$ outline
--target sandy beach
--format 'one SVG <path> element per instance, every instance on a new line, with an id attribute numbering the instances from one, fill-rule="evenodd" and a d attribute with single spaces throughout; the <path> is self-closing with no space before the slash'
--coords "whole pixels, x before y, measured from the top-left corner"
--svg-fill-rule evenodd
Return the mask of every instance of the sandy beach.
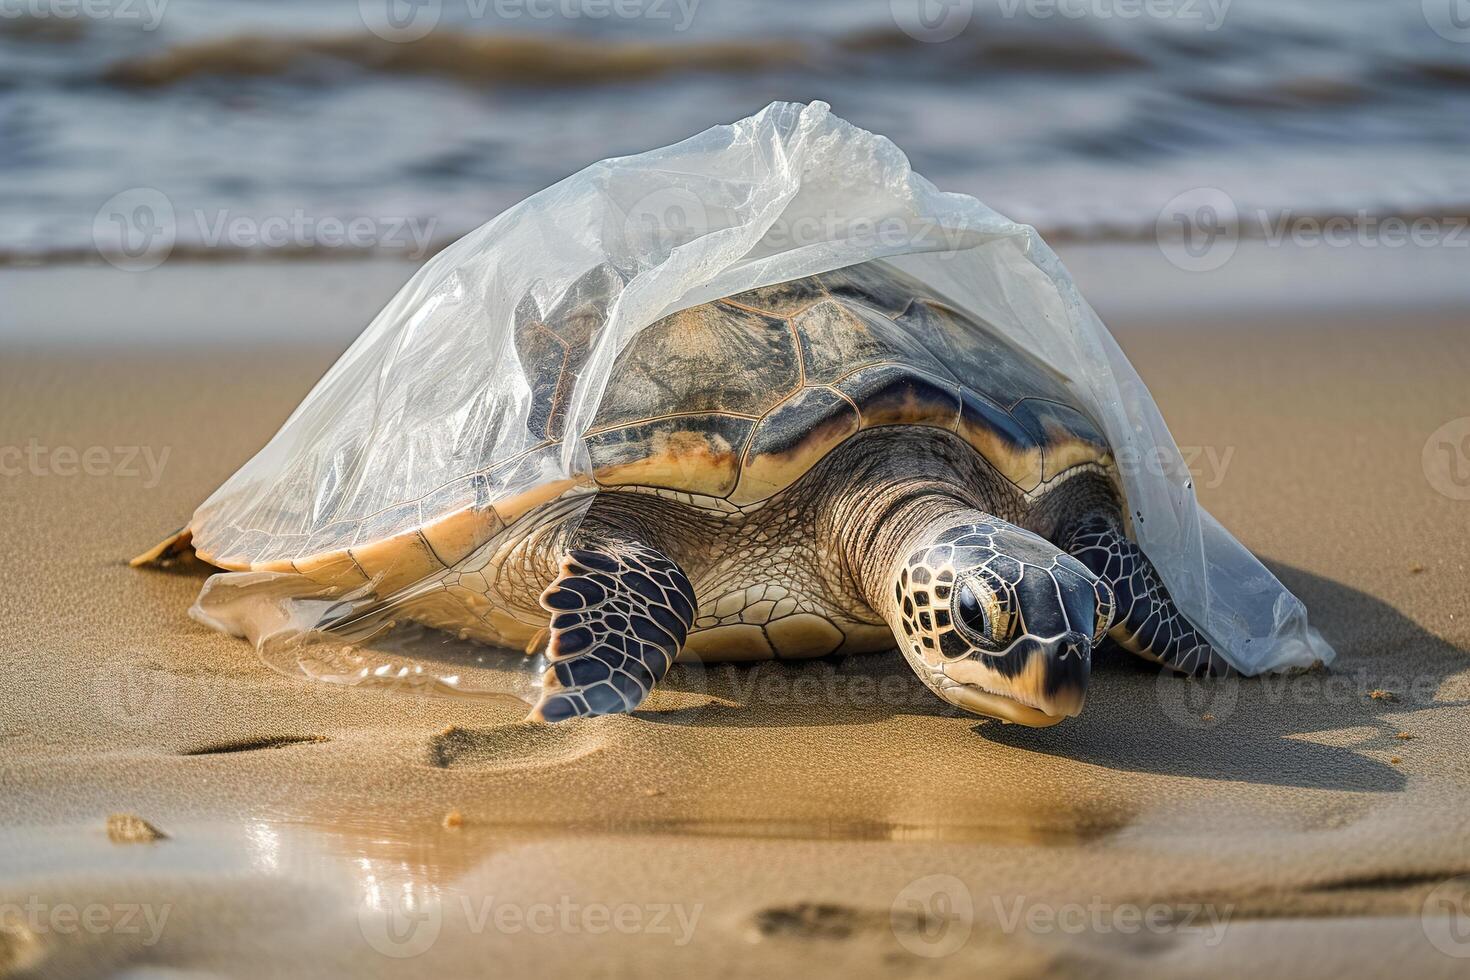
<path id="1" fill-rule="evenodd" d="M 1470 978 L 1470 126 L 1470 32 L 1462 0 L 743 0 L 433 0 L 117 0 L 0 2 L 0 896 L 0 980 L 204 980 L 267 977 L 1102 977 Z M 424 534 L 424 514 L 528 439 L 581 429 L 604 357 L 572 369 L 590 316 L 650 322 L 670 305 L 737 292 L 736 269 L 775 277 L 902 252 L 932 290 L 1009 322 L 1075 382 L 1094 372 L 1091 324 L 1030 294 L 1040 281 L 1012 239 L 967 256 L 973 232 L 1017 233 L 999 215 L 1032 228 L 1055 252 L 1151 389 L 1206 507 L 1301 599 L 1337 660 L 1278 676 L 1184 681 L 1110 645 L 1093 651 L 1085 709 L 1053 727 L 1033 730 L 963 713 L 922 683 L 897 651 L 830 660 L 675 666 L 634 713 L 537 725 L 517 698 L 466 695 L 486 678 L 531 693 L 531 659 L 431 633 L 397 651 L 458 694 L 311 682 L 189 615 L 210 567 L 131 568 L 261 449 L 365 327 L 367 356 L 297 420 L 323 452 L 293 481 L 275 458 L 233 484 L 270 491 L 249 527 L 285 545 L 292 520 L 376 517 L 424 540 L 375 554 L 438 558 L 479 596 L 465 552 L 487 513 Z M 608 387 L 637 411 L 601 434 L 624 475 L 652 464 L 632 451 L 663 439 L 662 465 L 715 486 L 714 464 L 757 487 L 800 475 L 843 411 L 815 424 L 815 356 L 831 353 L 844 399 L 887 371 L 793 320 L 793 335 L 733 363 L 690 332 L 649 359 L 645 378 Z M 726 572 L 729 609 L 771 626 L 812 593 L 829 612 L 865 615 L 885 543 L 850 515 L 881 512 L 882 531 L 923 515 L 876 508 L 868 456 L 909 484 L 925 476 L 886 435 L 833 460 L 791 507 L 680 536 L 685 510 L 648 509 L 672 561 Z M 1061 705 L 1049 667 L 1073 672 L 1095 598 L 1052 578 L 1062 605 L 971 601 L 988 564 L 972 560 L 947 600 L 911 571 L 916 622 L 969 624 L 970 663 L 934 636 L 947 665 L 1021 678 Z M 1178 482 L 1154 492 L 1131 483 L 1130 521 L 1177 598 L 1225 584 L 1185 610 L 1240 664 L 1297 609 L 1230 601 L 1255 586 L 1215 550 L 1209 568 L 1166 538 Z M 1019 390 L 1018 375 L 937 343 L 928 351 L 984 398 L 1045 428 L 1080 388 Z M 1035 453 L 998 412 L 1001 439 L 977 439 L 1041 488 L 1050 466 L 1100 460 L 1095 443 L 1052 426 Z M 1127 385 L 1099 388 L 1113 438 L 1154 428 Z M 1017 624 L 1059 657 L 1048 663 L 994 634 Z M 434 289 L 395 295 L 435 255 L 449 259 Z M 527 646 L 545 621 L 528 603 L 523 630 L 489 632 Z M 732 390 L 669 396 L 667 374 Z M 516 603 L 486 582 L 492 626 Z M 758 544 L 725 561 L 715 539 Z"/>
<path id="2" fill-rule="evenodd" d="M 679 671 L 637 715 L 536 727 L 515 704 L 333 688 L 275 675 L 241 642 L 204 630 L 185 613 L 207 570 L 136 571 L 125 560 L 171 530 L 275 430 L 341 345 L 8 347 L 0 364 L 0 446 L 12 447 L 0 485 L 7 589 L 0 597 L 0 910 L 0 974 L 55 977 L 265 975 L 390 974 L 402 958 L 435 975 L 610 975 L 679 970 L 718 975 L 1048 975 L 1062 968 L 1091 976 L 1387 973 L 1462 976 L 1470 951 L 1461 931 L 1470 875 L 1470 631 L 1465 487 L 1423 461 L 1430 434 L 1469 413 L 1470 331 L 1460 313 L 1358 314 L 1113 319 L 1112 325 L 1194 464 L 1201 499 L 1301 597 L 1340 656 L 1332 671 L 1199 685 L 1158 675 L 1121 655 L 1096 666 L 1085 714 L 1051 730 L 1024 730 L 942 710 L 897 657 Z M 166 835 L 150 843 L 109 840 L 109 814 L 136 814 Z"/>

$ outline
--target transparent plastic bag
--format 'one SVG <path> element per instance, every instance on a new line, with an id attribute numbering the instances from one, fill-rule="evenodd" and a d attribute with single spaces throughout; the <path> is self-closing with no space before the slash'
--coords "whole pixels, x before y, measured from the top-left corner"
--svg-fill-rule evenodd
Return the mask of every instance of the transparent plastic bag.
<path id="1" fill-rule="evenodd" d="M 1248 675 L 1331 660 L 1334 652 L 1308 624 L 1304 607 L 1266 568 L 1198 505 L 1186 467 L 1147 389 L 1055 256 L 1032 228 L 1011 222 L 969 196 L 942 192 L 916 173 L 892 142 L 852 126 L 817 104 L 774 103 L 752 117 L 643 154 L 602 161 L 528 198 L 454 244 L 421 268 L 310 393 L 267 446 L 202 505 L 192 525 L 196 550 L 215 564 L 256 570 L 214 576 L 194 610 L 209 625 L 251 638 L 274 667 L 350 684 L 400 680 L 444 690 L 507 692 L 534 701 L 535 657 L 513 684 L 463 650 L 438 657 L 340 642 L 382 635 L 395 609 L 429 585 L 400 549 L 368 549 L 387 565 L 362 569 L 373 588 L 325 588 L 292 563 L 310 555 L 411 536 L 454 513 L 485 513 L 494 519 L 454 540 L 471 551 L 445 560 L 460 565 L 495 545 L 551 500 L 564 508 L 585 507 L 594 488 L 584 440 L 618 353 L 637 331 L 676 311 L 749 289 L 884 258 L 1054 366 L 1101 424 L 1119 460 L 1133 532 L 1184 612 L 1236 668 Z M 519 356 L 513 335 L 518 306 L 561 309 L 573 300 L 596 312 L 590 349 L 570 391 L 560 438 L 548 447 L 532 418 L 535 372 Z M 318 641 L 326 635 L 339 640 L 329 655 Z"/>

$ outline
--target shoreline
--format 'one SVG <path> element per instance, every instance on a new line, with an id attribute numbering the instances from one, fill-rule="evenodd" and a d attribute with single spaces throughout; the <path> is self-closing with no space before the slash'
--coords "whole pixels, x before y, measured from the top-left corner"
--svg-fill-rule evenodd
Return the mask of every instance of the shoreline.
<path id="1" fill-rule="evenodd" d="M 284 342 L 342 347 L 355 338 L 421 263 L 392 258 L 298 260 L 263 257 L 246 261 L 177 262 L 134 273 L 99 264 L 0 268 L 0 292 L 7 294 L 8 316 L 0 328 L 0 345 L 33 347 L 86 345 L 251 347 Z M 1200 273 L 1180 267 L 1178 255 L 1143 243 L 1061 244 L 1056 249 L 1086 298 L 1107 323 L 1220 326 L 1257 324 L 1282 317 L 1392 318 L 1396 316 L 1453 315 L 1470 308 L 1470 279 L 1460 273 L 1470 250 L 1451 247 L 1351 248 L 1307 247 L 1241 240 L 1220 268 Z"/>

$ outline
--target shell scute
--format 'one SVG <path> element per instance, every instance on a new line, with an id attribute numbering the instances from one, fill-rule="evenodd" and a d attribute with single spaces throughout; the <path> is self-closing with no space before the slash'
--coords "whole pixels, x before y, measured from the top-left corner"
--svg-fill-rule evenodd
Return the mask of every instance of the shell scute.
<path id="1" fill-rule="evenodd" d="M 903 328 L 873 309 L 831 299 L 812 305 L 791 321 L 802 341 L 802 359 L 808 384 L 832 383 L 864 366 L 881 363 L 909 364 L 941 377 L 953 378 L 941 362 Z"/>
<path id="2" fill-rule="evenodd" d="M 751 438 L 737 487 L 728 499 L 737 506 L 763 500 L 798 479 L 819 459 L 858 431 L 862 423 L 856 407 L 846 398 L 828 387 L 806 387 L 778 406 L 759 422 Z"/>
<path id="3" fill-rule="evenodd" d="M 795 341 L 786 320 L 718 304 L 709 304 L 673 314 L 640 332 L 617 359 L 596 415 L 596 428 L 609 428 L 667 415 L 717 413 L 760 416 L 797 389 L 801 383 Z"/>
<path id="4" fill-rule="evenodd" d="M 1043 480 L 1043 449 L 1035 434 L 1004 408 L 979 393 L 967 388 L 961 391 L 962 400 L 960 421 L 956 431 L 991 463 L 1001 475 L 1022 490 L 1031 491 Z"/>
<path id="5" fill-rule="evenodd" d="M 1112 458 L 1109 445 L 1097 426 L 1086 416 L 1069 406 L 1044 399 L 1028 398 L 1020 401 L 1012 408 L 1012 414 L 1032 435 L 1043 454 L 1041 481 L 1049 481 L 1071 468 L 1088 463 L 1109 464 Z"/>
<path id="6" fill-rule="evenodd" d="M 659 419 L 588 434 L 587 447 L 599 486 L 635 485 L 661 487 L 723 497 L 734 489 L 739 475 L 740 461 L 754 423 L 752 419 L 720 414 L 705 414 Z"/>
<path id="7" fill-rule="evenodd" d="M 779 318 L 787 318 L 828 297 L 825 285 L 815 277 L 810 277 L 766 286 L 733 295 L 720 302 L 725 305 L 733 305 L 760 312 Z"/>
<path id="8" fill-rule="evenodd" d="M 958 388 L 951 383 L 935 378 L 902 364 L 884 364 L 862 370 L 838 382 L 834 387 L 856 405 L 864 429 L 894 425 L 918 425 L 954 430 L 960 417 L 960 394 Z"/>
<path id="9" fill-rule="evenodd" d="M 996 330 L 976 318 L 960 313 L 938 299 L 916 299 L 896 320 L 953 372 L 961 382 L 1007 408 L 1024 397 L 1042 397 L 1065 402 L 1071 400 L 1062 377 L 1043 363 L 1001 338 Z"/>

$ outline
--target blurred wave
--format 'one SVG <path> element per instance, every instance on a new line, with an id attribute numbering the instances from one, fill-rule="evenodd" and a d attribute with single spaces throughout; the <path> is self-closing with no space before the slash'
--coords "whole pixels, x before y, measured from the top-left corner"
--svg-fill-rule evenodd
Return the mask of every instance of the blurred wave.
<path id="1" fill-rule="evenodd" d="M 115 64 L 105 71 L 103 79 L 126 86 L 168 85 L 203 76 L 265 77 L 280 76 L 319 80 L 341 79 L 342 64 L 373 71 L 445 77 L 468 83 L 492 82 L 528 86 L 584 85 L 649 79 L 678 72 L 756 72 L 798 63 L 806 51 L 799 43 L 786 41 L 709 43 L 678 45 L 623 42 L 608 44 L 575 38 L 514 37 L 448 32 L 397 43 L 370 35 L 352 34 L 321 37 L 238 36 L 190 43 Z"/>
<path id="2" fill-rule="evenodd" d="M 433 14 L 428 30 L 399 37 L 378 23 L 382 0 L 118 0 L 91 19 L 46 13 L 42 0 L 0 20 L 0 263 L 93 262 L 111 202 L 144 188 L 167 204 L 174 257 L 393 255 L 419 258 L 528 194 L 600 158 L 643 150 L 748 114 L 774 99 L 824 99 L 856 124 L 890 135 L 939 186 L 975 194 L 1003 212 L 1065 239 L 1140 239 L 1167 232 L 1160 209 L 1197 187 L 1225 190 L 1242 234 L 1267 234 L 1276 215 L 1450 217 L 1470 211 L 1470 47 L 1428 16 L 1433 0 L 1166 0 L 1167 17 L 1124 17 L 1141 5 L 1102 0 L 1043 5 L 1022 0 L 956 0 L 945 9 L 967 15 L 958 27 L 906 15 L 908 0 L 755 0 L 742 4 L 637 0 L 638 16 L 593 16 L 591 0 L 549 0 L 539 9 L 464 0 L 424 0 L 406 10 Z M 355 222 L 368 228 L 360 237 L 338 233 Z M 527 8 L 553 16 L 506 15 Z"/>

